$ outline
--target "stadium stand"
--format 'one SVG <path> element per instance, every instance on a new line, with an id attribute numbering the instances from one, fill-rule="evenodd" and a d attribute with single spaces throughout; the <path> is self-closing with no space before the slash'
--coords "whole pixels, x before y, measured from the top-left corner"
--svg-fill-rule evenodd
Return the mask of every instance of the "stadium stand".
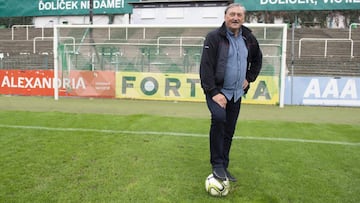
<path id="1" fill-rule="evenodd" d="M 300 75 L 340 76 L 360 76 L 360 29 L 354 29 L 351 37 L 352 45 L 349 39 L 349 29 L 307 28 L 295 28 L 294 41 L 291 40 L 292 30 L 288 29 L 287 64 L 289 74 Z M 53 36 L 53 32 L 51 28 L 34 28 L 32 27 L 27 29 L 23 28 L 16 28 L 15 31 L 11 29 L 5 28 L 0 29 L 0 69 L 53 69 L 53 47 L 52 40 L 46 39 Z M 161 53 L 156 55 L 154 54 L 157 50 L 144 46 L 137 47 L 124 45 L 121 49 L 114 47 L 100 49 L 100 54 L 104 55 L 104 60 L 112 60 L 112 57 L 120 57 L 120 61 L 117 65 L 117 70 L 136 71 L 167 72 L 197 72 L 199 56 L 199 48 L 185 48 L 183 56 L 179 56 L 179 52 L 175 49 L 161 49 Z M 124 33 L 118 32 L 112 33 L 112 40 L 107 39 L 103 32 L 94 33 L 94 38 L 102 38 L 107 42 L 124 42 Z M 184 36 L 191 36 L 206 35 L 203 31 L 189 29 L 181 35 Z M 129 34 L 136 40 L 144 36 L 140 29 Z M 146 33 L 146 38 L 154 38 L 159 31 L 150 29 Z M 299 41 L 310 38 L 319 39 L 315 41 Z M 165 63 L 148 63 L 151 61 L 168 61 Z M 82 33 L 73 33 L 77 38 L 81 38 Z M 294 43 L 294 56 L 291 55 L 292 47 Z M 325 40 L 329 40 L 326 49 L 325 47 Z M 81 67 L 78 69 L 87 69 L 87 67 Z M 109 69 L 112 67 L 104 67 L 104 69 Z M 179 32 L 177 29 L 173 32 Z M 299 48 L 301 42 L 301 51 Z M 267 71 L 265 66 L 264 71 Z"/>
<path id="2" fill-rule="evenodd" d="M 334 76 L 360 76 L 360 32 L 357 30 L 355 35 L 352 35 L 353 47 L 351 48 L 349 37 L 349 29 L 336 29 L 314 28 L 303 28 L 295 30 L 294 42 L 295 46 L 294 53 L 295 57 L 293 63 L 294 69 L 294 75 L 311 75 Z M 306 46 L 302 45 L 301 56 L 299 56 L 299 40 L 305 38 L 311 38 L 318 39 L 315 41 L 309 41 Z M 341 39 L 343 40 L 329 41 L 327 47 L 326 56 L 325 53 L 325 39 Z M 292 63 L 291 56 L 288 54 L 287 60 L 287 64 L 291 66 Z M 291 42 L 288 42 L 287 53 L 291 52 Z M 290 30 L 287 36 L 291 36 Z M 351 54 L 351 49 L 353 49 L 352 57 Z"/>

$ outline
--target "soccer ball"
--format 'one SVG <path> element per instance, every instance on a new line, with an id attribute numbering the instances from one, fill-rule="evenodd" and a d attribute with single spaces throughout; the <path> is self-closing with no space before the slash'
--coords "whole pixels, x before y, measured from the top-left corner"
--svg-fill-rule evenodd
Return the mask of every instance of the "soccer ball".
<path id="1" fill-rule="evenodd" d="M 213 174 L 211 174 L 206 178 L 205 183 L 205 188 L 208 193 L 213 196 L 217 196 L 221 197 L 222 196 L 226 196 L 229 192 L 230 188 L 230 184 L 229 180 L 222 181 L 214 177 Z"/>

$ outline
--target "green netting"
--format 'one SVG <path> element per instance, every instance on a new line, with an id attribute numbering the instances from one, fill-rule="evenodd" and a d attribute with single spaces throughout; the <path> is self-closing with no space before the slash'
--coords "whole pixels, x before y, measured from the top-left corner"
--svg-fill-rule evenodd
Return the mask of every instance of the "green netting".
<path id="1" fill-rule="evenodd" d="M 179 27 L 175 28 L 159 27 L 96 27 L 88 28 L 72 26 L 74 27 L 59 28 L 59 40 L 62 45 L 59 49 L 61 56 L 61 69 L 74 70 L 106 70 L 123 71 L 146 72 L 175 73 L 198 73 L 203 44 L 206 34 L 216 27 L 203 27 L 199 28 L 189 27 Z M 283 34 L 281 28 L 275 28 L 255 27 L 253 30 L 258 39 L 264 54 L 264 65 L 261 74 L 266 75 L 277 75 L 280 73 L 281 61 L 281 47 Z M 70 37 L 74 39 L 76 43 L 73 43 L 67 38 L 62 39 L 62 37 Z"/>

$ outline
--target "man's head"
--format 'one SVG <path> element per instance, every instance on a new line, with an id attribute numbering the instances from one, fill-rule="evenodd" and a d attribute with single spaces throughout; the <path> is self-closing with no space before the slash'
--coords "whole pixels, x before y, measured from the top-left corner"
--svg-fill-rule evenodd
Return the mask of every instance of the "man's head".
<path id="1" fill-rule="evenodd" d="M 226 27 L 233 32 L 236 33 L 244 22 L 245 20 L 245 11 L 246 13 L 245 6 L 244 8 L 241 4 L 235 3 L 229 5 L 228 6 L 225 10 L 225 14 L 224 19 Z"/>

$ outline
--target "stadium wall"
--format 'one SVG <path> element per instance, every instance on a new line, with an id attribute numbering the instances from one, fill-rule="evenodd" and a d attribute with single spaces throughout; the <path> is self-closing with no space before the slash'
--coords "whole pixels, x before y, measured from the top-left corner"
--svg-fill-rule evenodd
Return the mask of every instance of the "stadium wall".
<path id="1" fill-rule="evenodd" d="M 152 9 L 146 8 L 139 8 L 135 7 L 131 16 L 131 24 L 166 24 L 170 25 L 179 24 L 200 24 L 198 23 L 207 24 L 221 24 L 223 20 L 224 16 L 224 10 L 227 5 L 222 5 L 215 7 L 203 7 L 200 9 L 197 7 L 186 8 L 182 7 L 178 8 L 160 8 L 162 7 Z"/>

